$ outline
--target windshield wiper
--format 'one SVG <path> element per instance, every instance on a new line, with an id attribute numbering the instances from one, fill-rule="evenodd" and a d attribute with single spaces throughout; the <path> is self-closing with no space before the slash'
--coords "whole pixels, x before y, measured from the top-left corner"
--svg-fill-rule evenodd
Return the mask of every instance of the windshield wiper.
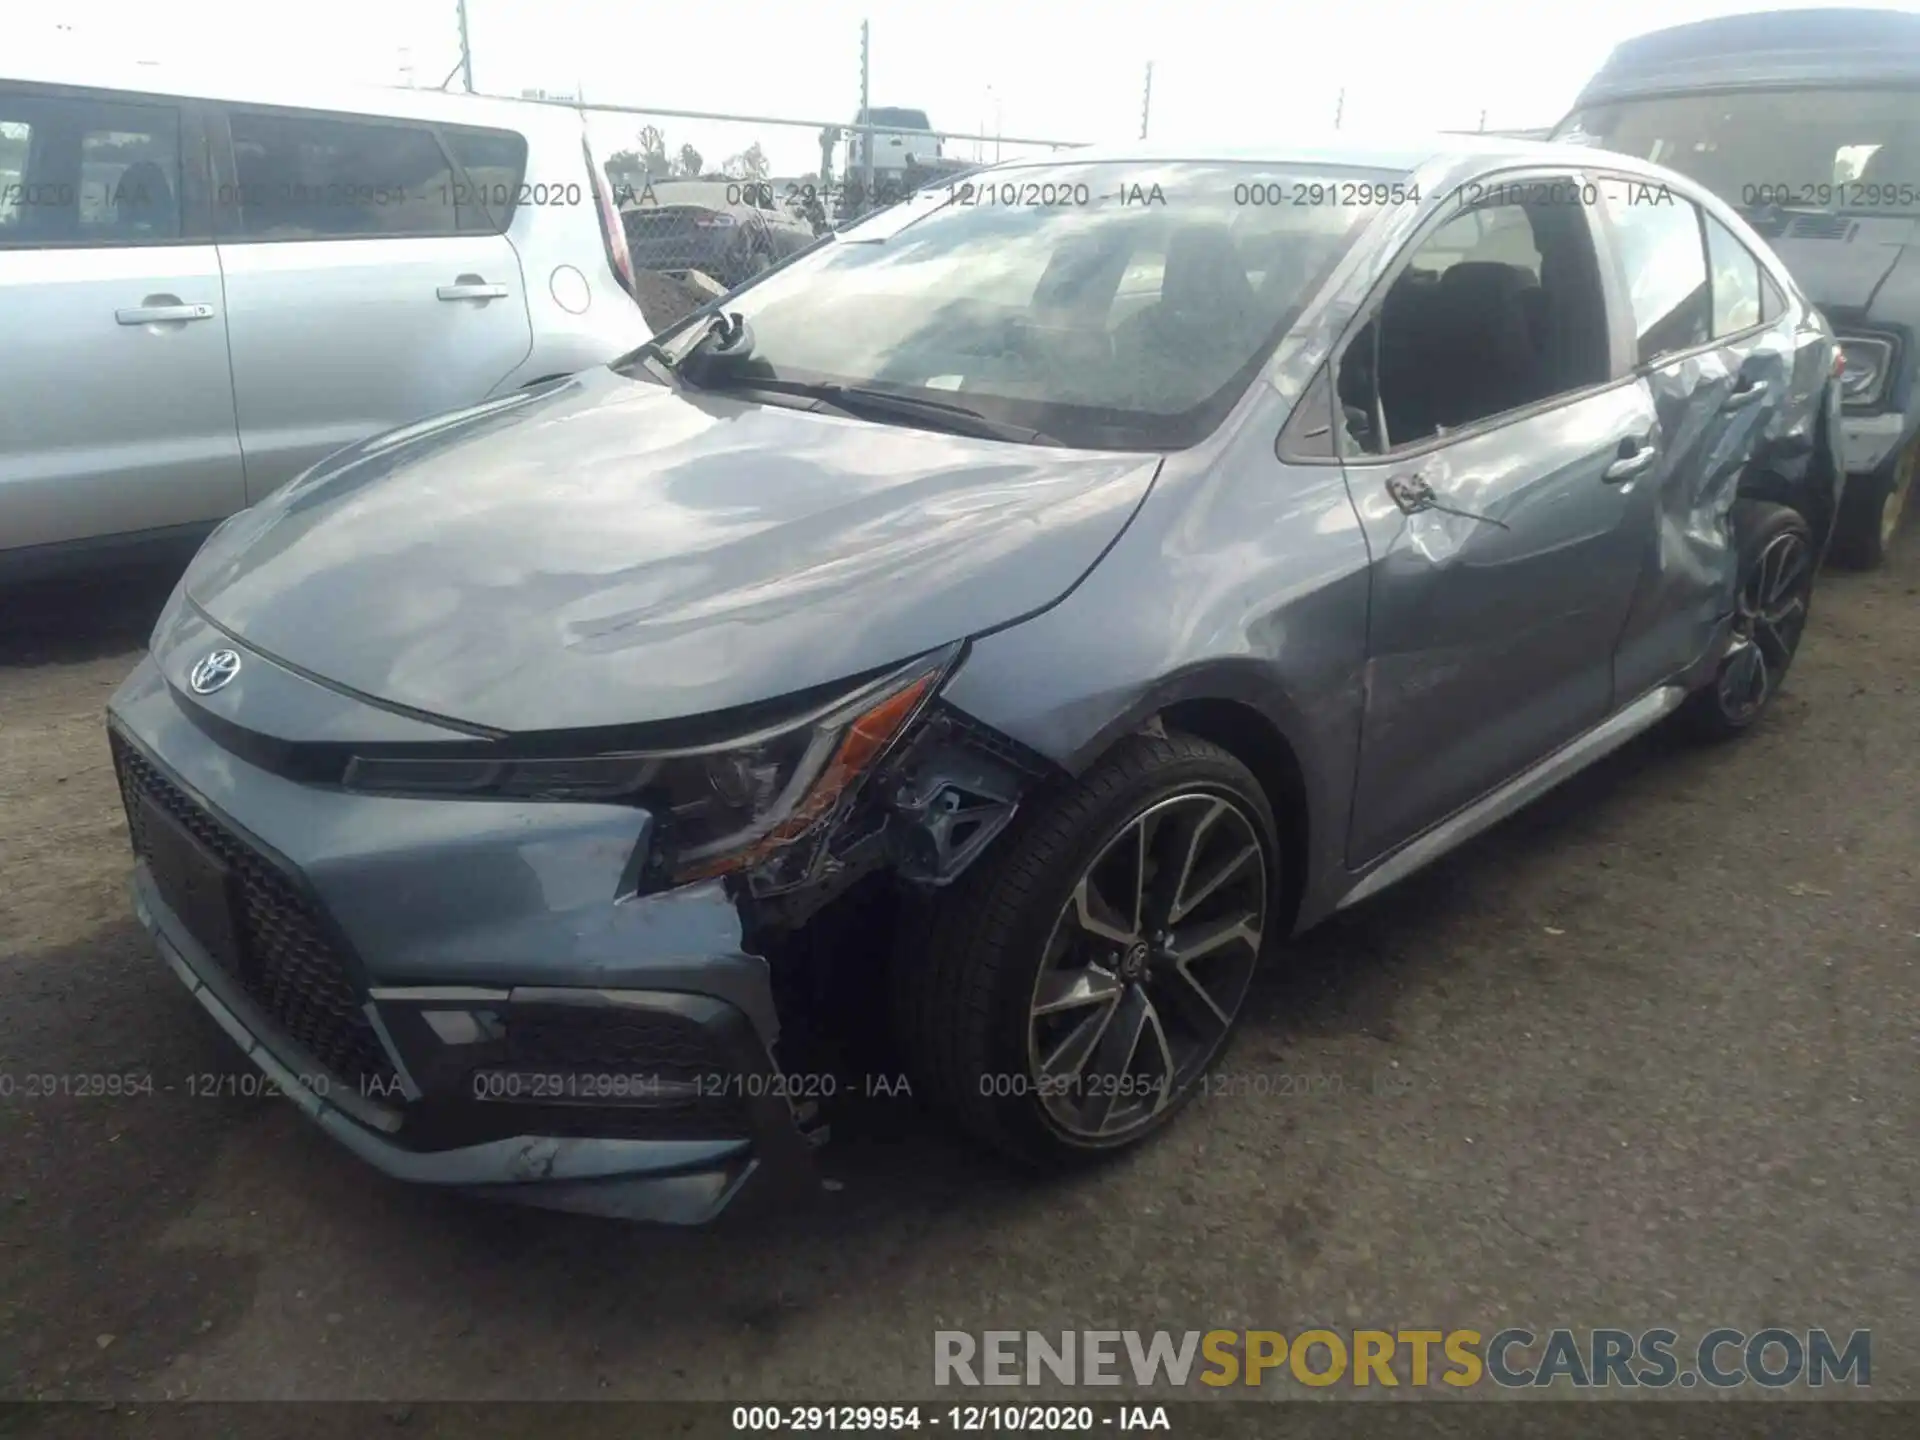
<path id="1" fill-rule="evenodd" d="M 862 386 L 825 382 L 810 382 L 710 371 L 701 377 L 708 388 L 739 388 L 814 399 L 851 414 L 900 419 L 951 433 L 1023 443 L 1058 445 L 1063 442 L 1039 430 L 995 420 L 973 409 L 958 404 Z"/>
<path id="2" fill-rule="evenodd" d="M 717 313 L 708 317 L 699 336 L 690 343 L 679 343 L 678 351 L 670 351 L 655 338 L 646 341 L 614 363 L 623 366 L 637 361 L 650 363 L 655 372 L 668 381 L 689 384 L 693 383 L 687 373 L 687 362 L 697 356 L 710 354 L 716 357 L 740 358 L 749 353 L 753 344 L 752 331 L 744 316 L 737 312 Z"/>

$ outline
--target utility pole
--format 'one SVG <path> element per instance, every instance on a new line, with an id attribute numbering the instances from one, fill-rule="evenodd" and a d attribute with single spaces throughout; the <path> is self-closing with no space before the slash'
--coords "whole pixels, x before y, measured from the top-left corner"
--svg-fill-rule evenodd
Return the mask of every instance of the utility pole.
<path id="1" fill-rule="evenodd" d="M 870 69 L 869 22 L 863 19 L 861 26 L 860 73 L 860 122 L 869 128 L 855 133 L 861 137 L 864 159 L 862 170 L 863 201 L 868 205 L 872 205 L 874 182 L 874 133 L 871 126 L 869 83 Z"/>
<path id="2" fill-rule="evenodd" d="M 466 0 L 457 0 L 457 12 L 460 50 L 460 69 L 465 89 L 470 94 L 474 92 L 472 73 L 467 10 Z"/>
<path id="3" fill-rule="evenodd" d="M 1144 140 L 1148 138 L 1153 61 L 1148 61 L 1145 68 L 1140 139 Z"/>
<path id="4" fill-rule="evenodd" d="M 1336 111 L 1334 119 L 1334 129 L 1339 130 L 1342 125 L 1344 106 L 1344 100 L 1345 92 L 1343 86 L 1338 93 L 1336 104 Z"/>

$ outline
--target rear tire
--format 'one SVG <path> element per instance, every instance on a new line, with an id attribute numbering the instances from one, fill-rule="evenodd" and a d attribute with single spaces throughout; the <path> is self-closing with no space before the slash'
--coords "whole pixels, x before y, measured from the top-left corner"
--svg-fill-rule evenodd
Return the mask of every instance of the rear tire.
<path id="1" fill-rule="evenodd" d="M 1869 476 L 1849 476 L 1845 489 L 1830 552 L 1837 566 L 1862 571 L 1879 568 L 1886 561 L 1913 491 L 1916 464 L 1920 459 L 1920 439 L 1904 446 L 1893 466 Z"/>
<path id="2" fill-rule="evenodd" d="M 1712 681 L 1689 697 L 1680 714 L 1694 734 L 1713 741 L 1747 733 L 1770 705 L 1790 667 L 1803 633 L 1810 607 L 1816 556 L 1811 529 L 1800 512 L 1771 502 L 1743 501 L 1734 506 L 1732 521 L 1741 570 L 1733 635 Z"/>
<path id="3" fill-rule="evenodd" d="M 1021 1162 L 1052 1169 L 1128 1149 L 1162 1129 L 1185 1104 L 1223 1048 L 1240 1012 L 1276 908 L 1278 840 L 1272 810 L 1254 775 L 1226 750 L 1192 736 L 1132 736 L 1072 786 L 1039 797 L 1010 833 L 933 904 L 921 954 L 901 951 L 893 975 L 896 1023 L 909 1064 L 935 1104 L 971 1136 Z"/>

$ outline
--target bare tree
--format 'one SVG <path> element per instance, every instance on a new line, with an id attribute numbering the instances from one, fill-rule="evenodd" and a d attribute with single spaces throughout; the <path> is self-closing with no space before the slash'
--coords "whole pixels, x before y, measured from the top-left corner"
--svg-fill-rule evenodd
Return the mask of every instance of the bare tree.
<path id="1" fill-rule="evenodd" d="M 745 150 L 727 159 L 723 165 L 723 172 L 731 178 L 752 181 L 765 181 L 770 174 L 770 165 L 757 141 Z"/>
<path id="2" fill-rule="evenodd" d="M 648 177 L 664 176 L 672 172 L 663 134 L 656 126 L 646 126 L 639 131 L 638 139 L 645 172 Z"/>

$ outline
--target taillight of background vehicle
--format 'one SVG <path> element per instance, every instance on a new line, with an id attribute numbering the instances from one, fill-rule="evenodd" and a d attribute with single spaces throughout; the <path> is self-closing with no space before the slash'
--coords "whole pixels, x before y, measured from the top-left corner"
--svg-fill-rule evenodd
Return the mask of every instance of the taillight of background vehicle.
<path id="1" fill-rule="evenodd" d="M 583 145 L 598 218 L 610 267 L 624 290 L 631 296 L 635 295 L 636 283 L 634 268 L 624 228 L 614 204 L 608 183 L 593 152 L 590 142 L 583 137 Z"/>

